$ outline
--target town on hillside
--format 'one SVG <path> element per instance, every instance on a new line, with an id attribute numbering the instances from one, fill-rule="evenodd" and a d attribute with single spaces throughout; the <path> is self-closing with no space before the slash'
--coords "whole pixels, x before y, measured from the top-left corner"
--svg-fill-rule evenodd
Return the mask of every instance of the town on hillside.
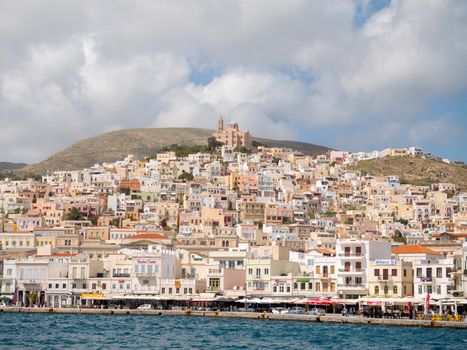
<path id="1" fill-rule="evenodd" d="M 54 171 L 35 179 L 0 181 L 0 270 L 1 302 L 5 305 L 64 308 L 69 307 L 137 307 L 145 304 L 149 308 L 206 308 L 306 313 L 311 309 L 345 314 L 426 316 L 431 313 L 459 317 L 467 308 L 467 192 L 455 184 L 443 182 L 423 186 L 401 182 L 401 173 L 378 177 L 355 170 L 350 166 L 362 160 L 397 156 L 430 157 L 417 147 L 388 149 L 371 152 L 330 151 L 320 155 L 305 155 L 291 149 L 267 147 L 256 141 L 233 120 L 226 125 L 220 117 L 217 129 L 203 146 L 172 145 L 142 160 L 129 155 L 123 160 L 70 171 Z"/>

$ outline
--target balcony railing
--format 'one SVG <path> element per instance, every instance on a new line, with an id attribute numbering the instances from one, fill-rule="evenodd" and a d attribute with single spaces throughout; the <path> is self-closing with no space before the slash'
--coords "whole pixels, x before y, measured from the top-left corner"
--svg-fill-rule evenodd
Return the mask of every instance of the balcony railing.
<path id="1" fill-rule="evenodd" d="M 340 257 L 362 257 L 365 255 L 361 253 L 341 253 L 337 255 Z"/>
<path id="2" fill-rule="evenodd" d="M 114 272 L 113 277 L 130 277 L 130 273 L 115 273 Z"/>
<path id="3" fill-rule="evenodd" d="M 342 272 L 356 273 L 360 273 L 365 272 L 365 269 L 361 268 L 362 269 L 347 269 L 343 268 L 345 269 L 340 269 L 337 271 Z"/>
<path id="4" fill-rule="evenodd" d="M 421 276 L 423 277 L 419 277 L 421 282 L 431 282 L 433 279 L 433 277 Z"/>

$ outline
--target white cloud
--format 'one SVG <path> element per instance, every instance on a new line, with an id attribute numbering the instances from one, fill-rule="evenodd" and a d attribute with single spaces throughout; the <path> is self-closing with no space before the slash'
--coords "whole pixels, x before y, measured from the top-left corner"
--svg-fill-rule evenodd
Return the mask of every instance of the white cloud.
<path id="1" fill-rule="evenodd" d="M 369 15 L 370 4 L 367 0 L 348 1 L 332 0 L 322 2 L 301 0 L 274 2 L 264 0 L 136 1 L 84 1 L 74 4 L 51 0 L 44 4 L 11 2 L 3 4 L 0 17 L 0 123 L 8 136 L 0 139 L 0 160 L 37 161 L 79 139 L 120 127 L 170 126 L 215 127 L 215 120 L 219 114 L 235 119 L 258 136 L 277 138 L 295 138 L 310 130 L 333 127 L 340 131 L 333 136 L 316 140 L 310 142 L 327 141 L 329 146 L 369 148 L 387 142 L 431 142 L 432 132 L 415 132 L 412 125 L 436 125 L 438 117 L 430 114 L 431 103 L 436 99 L 455 98 L 467 87 L 467 44 L 467 2 L 460 0 L 434 0 L 392 1 L 388 7 Z M 385 126 L 378 138 L 347 139 L 351 128 L 371 133 L 380 125 Z M 194 71 L 216 72 L 210 82 L 201 83 L 190 78 Z M 368 19 L 360 28 L 353 23 L 358 5 Z M 456 118 L 445 118 L 446 128 L 456 128 Z M 454 135 L 450 142 L 464 142 L 462 132 Z M 21 147 L 15 146 L 12 140 L 21 140 Z"/>

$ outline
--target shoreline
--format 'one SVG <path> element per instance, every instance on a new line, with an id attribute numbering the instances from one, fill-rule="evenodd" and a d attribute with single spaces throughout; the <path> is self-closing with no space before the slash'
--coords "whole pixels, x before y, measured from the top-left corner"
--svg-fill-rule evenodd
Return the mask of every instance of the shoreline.
<path id="1" fill-rule="evenodd" d="M 109 309 L 75 308 L 39 308 L 17 307 L 6 307 L 0 309 L 0 313 L 4 312 L 9 313 L 29 313 L 54 314 L 122 315 L 172 316 L 201 317 L 226 318 L 236 318 L 266 320 L 288 321 L 317 323 L 321 322 L 346 324 L 375 325 L 410 327 L 443 328 L 467 329 L 467 322 L 443 321 L 401 319 L 367 318 L 363 318 L 352 316 L 343 316 L 335 314 L 328 314 L 323 316 L 279 314 L 244 312 L 214 311 L 167 310 L 147 310 L 125 309 Z"/>

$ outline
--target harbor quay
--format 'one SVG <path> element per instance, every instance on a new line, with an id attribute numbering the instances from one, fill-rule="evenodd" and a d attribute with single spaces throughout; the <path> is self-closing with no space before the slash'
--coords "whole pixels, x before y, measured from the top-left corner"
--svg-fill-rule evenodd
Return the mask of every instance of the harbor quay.
<path id="1" fill-rule="evenodd" d="M 194 311 L 189 308 L 182 310 L 147 310 L 125 309 L 105 309 L 83 308 L 52 308 L 7 307 L 0 309 L 0 313 L 28 313 L 51 314 L 76 314 L 99 315 L 113 315 L 117 316 L 132 315 L 161 316 L 211 317 L 212 318 L 234 318 L 279 321 L 288 321 L 318 323 L 321 322 L 362 325 L 400 326 L 401 327 L 421 327 L 467 329 L 467 322 L 463 321 L 461 322 L 427 319 L 418 320 L 404 319 L 370 318 L 366 317 L 352 316 L 344 316 L 336 314 L 329 314 L 317 316 L 311 315 L 276 314 L 265 312 L 241 312 L 221 311 L 217 310 L 211 311 Z"/>

